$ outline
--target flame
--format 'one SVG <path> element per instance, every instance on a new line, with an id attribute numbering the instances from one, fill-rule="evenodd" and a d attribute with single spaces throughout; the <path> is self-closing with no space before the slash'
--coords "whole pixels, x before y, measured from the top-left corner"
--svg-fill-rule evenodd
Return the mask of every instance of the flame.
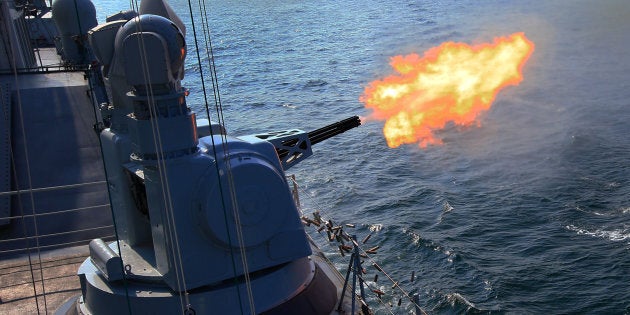
<path id="1" fill-rule="evenodd" d="M 376 119 L 385 121 L 383 132 L 389 147 L 394 148 L 404 144 L 417 142 L 421 148 L 431 144 L 439 144 L 443 142 L 432 133 L 436 130 L 442 129 L 450 122 L 465 126 L 474 124 L 479 125 L 477 118 L 479 114 L 489 109 L 498 92 L 506 86 L 519 84 L 523 78 L 521 69 L 534 50 L 534 44 L 525 37 L 524 33 L 516 33 L 506 37 L 495 38 L 494 42 L 471 46 L 464 43 L 446 42 L 425 52 L 423 58 L 416 54 L 392 57 L 390 64 L 397 73 L 380 80 L 373 81 L 366 87 L 360 99 L 372 112 L 366 120 Z"/>

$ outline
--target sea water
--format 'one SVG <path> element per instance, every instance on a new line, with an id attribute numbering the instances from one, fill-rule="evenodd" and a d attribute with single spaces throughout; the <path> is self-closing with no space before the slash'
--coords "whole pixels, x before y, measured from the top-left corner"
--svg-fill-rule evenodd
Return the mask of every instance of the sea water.
<path id="1" fill-rule="evenodd" d="M 303 189 L 302 199 L 306 213 L 317 210 L 335 222 L 356 224 L 345 230 L 361 239 L 373 233 L 366 247 L 380 246 L 377 254 L 370 256 L 410 294 L 418 294 L 420 306 L 430 313 L 578 313 L 613 314 L 630 313 L 630 77 L 630 7 L 625 0 L 597 1 L 374 1 L 370 0 L 308 1 L 237 1 L 219 0 L 206 3 L 220 97 L 228 132 L 233 135 L 297 128 L 309 131 L 353 115 L 369 115 L 358 100 L 368 82 L 391 74 L 389 58 L 394 55 L 423 52 L 448 40 L 476 44 L 522 31 L 537 47 L 524 69 L 524 82 L 501 91 L 491 109 L 480 118 L 480 125 L 463 128 L 451 126 L 437 133 L 444 144 L 420 148 L 413 144 L 390 150 L 381 134 L 382 122 L 371 122 L 313 147 L 315 155 L 291 169 Z M 196 0 L 191 3 L 200 52 L 201 67 L 196 54 L 188 1 L 175 0 L 170 3 L 187 25 L 188 57 L 184 84 L 191 92 L 187 103 L 203 117 L 205 102 L 214 107 L 202 17 Z M 366 258 L 368 286 L 386 292 L 380 300 L 370 293 L 368 300 L 378 313 L 406 314 L 414 308 L 381 274 L 377 283 L 372 277 L 378 272 Z M 125 7 L 126 2 L 96 0 L 99 19 Z M 348 256 L 340 257 L 336 248 L 321 242 L 322 248 L 341 269 L 346 268 Z M 203 72 L 208 93 L 207 101 L 204 97 L 199 73 Z"/>

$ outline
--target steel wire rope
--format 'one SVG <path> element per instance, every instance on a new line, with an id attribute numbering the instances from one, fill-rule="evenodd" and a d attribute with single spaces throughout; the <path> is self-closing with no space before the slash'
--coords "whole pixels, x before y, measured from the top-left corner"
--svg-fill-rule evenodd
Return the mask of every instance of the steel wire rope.
<path id="1" fill-rule="evenodd" d="M 228 175 L 228 182 L 230 185 L 230 191 L 233 204 L 233 210 L 241 255 L 241 260 L 243 265 L 245 282 L 252 314 L 255 314 L 255 305 L 253 299 L 253 293 L 252 291 L 245 245 L 240 217 L 238 210 L 238 200 L 236 196 L 236 190 L 234 186 L 234 180 L 230 160 L 228 156 L 227 135 L 222 135 L 223 139 L 222 143 L 224 147 L 226 167 Z M 213 87 L 216 92 L 215 100 L 216 100 L 217 115 L 221 125 L 225 126 L 225 121 L 222 104 L 218 87 L 218 79 L 210 35 L 210 31 L 206 4 L 205 0 L 199 0 L 200 4 L 200 8 L 203 12 L 202 26 L 204 27 L 204 34 L 206 46 L 206 53 L 211 69 L 211 77 L 213 80 Z M 201 3 L 203 3 L 203 8 L 201 8 Z"/>
<path id="2" fill-rule="evenodd" d="M 80 18 L 77 2 L 77 0 L 73 0 L 75 11 L 76 19 L 79 29 L 79 35 L 81 36 L 78 41 L 81 44 L 79 48 L 83 58 L 82 62 L 84 62 L 86 56 L 85 51 L 86 53 L 86 47 L 82 42 L 84 39 L 82 31 L 81 19 Z M 86 29 L 86 33 L 87 35 L 87 31 Z"/>
<path id="3" fill-rule="evenodd" d="M 20 85 L 17 72 L 17 66 L 15 58 L 13 43 L 9 39 L 8 44 L 11 53 L 11 61 L 13 68 L 13 74 L 16 87 L 16 91 L 18 107 L 18 112 L 21 124 L 22 140 L 24 144 L 25 163 L 28 183 L 28 193 L 32 211 L 35 215 L 35 202 L 34 200 L 32 178 L 29 159 L 28 146 L 24 124 L 24 117 L 22 107 L 22 101 Z M 38 234 L 37 218 L 33 218 L 33 226 L 35 234 L 35 240 L 39 264 L 40 276 L 43 280 L 43 275 L 41 259 L 41 254 Z M 44 303 L 44 311 L 48 313 L 47 305 L 45 285 L 42 280 L 42 296 Z M 37 307 L 38 313 L 40 313 L 38 295 L 36 289 L 34 273 L 32 273 L 33 285 Z M 24 213 L 23 206 L 21 202 L 21 198 L 18 198 L 20 206 L 20 210 L 22 214 Z M 16 160 L 10 145 L 10 153 L 13 162 Z M 15 161 L 13 163 L 16 181 L 17 181 L 17 171 L 15 167 Z M 25 221 L 22 219 L 25 234 L 27 234 Z M 31 264 L 30 249 L 28 252 L 29 265 Z M 27 247 L 30 248 L 30 242 L 27 242 Z"/>
<path id="4" fill-rule="evenodd" d="M 110 189 L 110 185 L 107 185 L 107 193 L 109 204 L 108 204 L 111 216 L 118 255 L 121 258 L 119 266 L 121 271 L 123 285 L 125 292 L 125 298 L 129 314 L 131 314 L 131 303 L 129 293 L 128 282 L 122 259 L 122 252 L 120 244 L 120 240 L 116 218 L 112 204 L 112 198 Z M 99 143 L 99 148 L 105 179 L 106 184 L 109 177 L 104 155 L 102 140 L 99 132 L 97 136 Z M 95 94 L 92 91 L 91 98 L 95 124 L 99 123 L 97 103 Z M 88 79 L 89 89 L 93 91 L 92 80 Z M 103 75 L 100 70 L 97 75 Z M 91 50 L 90 45 L 87 50 Z M 92 69 L 93 74 L 96 70 Z"/>
<path id="5" fill-rule="evenodd" d="M 185 282 L 185 278 L 181 256 L 181 249 L 179 245 L 179 240 L 173 212 L 173 205 L 172 200 L 166 167 L 166 160 L 163 155 L 162 149 L 163 145 L 159 125 L 159 114 L 155 108 L 156 103 L 152 85 L 149 82 L 149 68 L 146 49 L 143 36 L 137 36 L 138 46 L 140 49 L 140 60 L 142 64 L 142 72 L 148 97 L 147 104 L 149 111 L 153 142 L 156 153 L 157 168 L 160 176 L 160 181 L 166 216 L 172 228 L 167 228 L 166 235 L 174 246 L 169 246 L 173 256 L 178 261 L 174 261 L 175 269 L 175 275 L 180 303 L 183 310 L 189 305 L 189 298 Z M 140 20 L 140 16 L 134 18 L 138 21 L 135 25 L 137 32 L 142 33 L 143 32 Z"/>
<path id="6" fill-rule="evenodd" d="M 74 212 L 78 212 L 83 210 L 87 210 L 99 208 L 104 207 L 109 207 L 110 205 L 108 202 L 107 204 L 103 204 L 83 207 L 54 211 L 46 211 L 45 213 L 35 214 L 23 215 L 4 217 L 6 219 L 17 219 L 21 218 L 38 217 L 50 215 L 54 215 Z M 0 240 L 1 243 L 4 240 Z"/>
<path id="7" fill-rule="evenodd" d="M 92 231 L 109 228 L 114 227 L 111 225 L 107 225 L 109 226 L 103 226 L 88 228 L 69 231 L 45 234 L 41 234 L 37 237 L 42 239 L 47 237 L 51 237 L 83 232 Z M 33 236 L 28 236 L 24 237 L 7 239 L 4 239 L 0 240 L 0 243 L 13 242 L 23 240 L 32 239 L 36 238 Z"/>
<path id="8" fill-rule="evenodd" d="M 375 268 L 382 273 L 393 283 L 393 287 L 395 287 L 399 289 L 403 295 L 409 299 L 414 306 L 421 310 L 422 313 L 426 315 L 427 313 L 417 304 L 415 302 L 411 296 L 399 285 L 399 281 L 395 281 L 373 258 L 364 250 L 360 247 L 356 241 L 352 240 L 353 244 L 358 247 L 363 255 L 368 258 Z"/>
<path id="9" fill-rule="evenodd" d="M 22 199 L 20 195 L 19 185 L 17 185 L 17 181 L 18 177 L 16 164 L 11 142 L 11 137 L 9 137 L 9 148 L 11 159 L 11 161 L 14 177 L 16 181 L 16 186 L 18 186 L 18 199 L 17 197 L 18 204 L 18 208 L 20 212 L 22 220 L 20 220 L 22 224 L 22 228 L 25 235 L 28 234 L 27 229 L 24 211 L 24 207 L 22 203 Z M 39 315 L 40 312 L 39 307 L 38 296 L 36 288 L 35 272 L 33 269 L 33 264 L 31 256 L 31 248 L 29 238 L 26 238 L 26 248 L 28 260 L 28 264 L 31 276 L 31 282 L 33 285 L 33 295 L 34 293 L 36 308 Z M 20 251 L 20 248 L 19 250 L 0 251 L 0 253 Z M 40 271 L 42 267 L 40 263 Z M 34 209 L 32 209 L 34 214 Z"/>
<path id="10" fill-rule="evenodd" d="M 423 313 L 421 314 L 427 314 L 409 295 L 401 286 L 400 288 L 399 282 L 394 280 L 364 249 L 355 241 L 350 237 L 351 242 L 358 247 L 361 252 L 373 265 L 379 271 L 383 273 L 392 283 L 394 287 L 398 288 L 405 297 L 409 299 L 409 301 Z M 292 179 L 292 180 L 297 187 L 306 194 L 310 201 L 314 203 L 318 211 L 326 213 L 323 207 L 320 206 L 315 199 L 310 196 L 305 190 L 305 189 L 298 184 L 296 180 Z M 342 231 L 346 236 L 350 236 L 348 233 L 342 230 Z"/>
<path id="11" fill-rule="evenodd" d="M 308 194 L 309 201 L 313 202 L 318 211 L 325 212 L 321 206 L 317 203 L 315 199 L 310 196 L 297 182 L 294 176 L 290 176 L 292 177 L 288 177 L 292 182 L 296 188 L 298 188 L 303 191 L 307 196 Z M 339 249 L 333 246 L 330 241 L 325 242 L 326 246 L 334 252 L 335 252 Z M 371 291 L 372 289 L 366 281 L 362 277 L 359 272 L 358 276 Z M 380 299 L 378 299 L 379 303 L 385 308 L 388 306 Z M 298 209 L 303 217 L 304 215 L 303 209 L 298 204 Z M 354 264 L 349 267 L 353 270 L 355 269 Z M 393 314 L 393 313 L 390 309 L 390 313 Z M 295 191 L 296 194 L 300 192 Z M 356 294 L 354 291 L 352 294 Z M 351 254 L 351 256 L 355 254 Z M 359 258 L 354 258 L 357 259 Z"/>
<path id="12" fill-rule="evenodd" d="M 40 249 L 55 248 L 69 247 L 72 245 L 84 245 L 89 241 L 92 239 L 82 239 L 84 240 L 75 241 L 71 242 L 59 243 L 51 245 L 40 245 Z M 8 253 L 12 253 L 24 251 L 28 251 L 28 249 L 25 249 L 21 248 L 23 249 L 4 250 L 0 251 L 0 254 Z M 112 235 L 107 235 L 102 238 L 106 238 L 105 239 L 114 237 L 113 233 Z"/>
<path id="13" fill-rule="evenodd" d="M 137 12 L 139 12 L 139 8 L 138 1 L 136 0 L 129 0 L 129 4 L 132 11 Z"/>
<path id="14" fill-rule="evenodd" d="M 369 282 L 364 279 L 362 275 L 362 271 L 361 270 L 357 271 L 356 270 L 354 271 L 358 278 L 362 281 L 365 286 L 373 292 L 375 292 L 375 290 L 369 283 Z M 377 295 L 378 299 L 377 299 L 380 304 L 385 308 L 388 309 L 389 313 L 393 315 L 394 313 L 392 309 L 387 307 L 389 305 L 386 305 L 384 301 Z M 355 258 L 358 259 L 360 258 Z"/>
<path id="15" fill-rule="evenodd" d="M 73 256 L 60 258 L 55 257 L 51 258 L 47 258 L 43 263 L 45 269 L 50 269 L 65 266 L 69 264 L 83 262 L 85 259 L 84 255 L 81 253 Z M 28 271 L 28 264 L 23 264 L 18 258 L 15 262 L 11 262 L 10 258 L 8 263 L 4 263 L 0 268 L 0 274 L 3 275 L 19 273 L 26 271 Z M 4 287 L 20 285 L 24 284 L 28 284 L 30 282 L 21 282 L 17 283 L 6 284 L 4 283 L 0 284 L 0 287 L 4 288 Z"/>
<path id="16" fill-rule="evenodd" d="M 81 187 L 85 186 L 89 186 L 97 184 L 106 184 L 106 181 L 96 181 L 94 182 L 90 182 L 75 184 L 62 185 L 42 187 L 43 188 L 34 188 L 33 187 L 32 192 L 36 193 L 38 192 L 42 192 L 54 190 L 58 190 L 65 189 Z M 20 190 L 15 190 L 14 192 L 13 190 L 11 191 L 0 192 L 0 196 L 12 195 L 16 195 L 20 194 Z"/>
<path id="17" fill-rule="evenodd" d="M 221 133 L 221 142 L 224 154 L 223 158 L 227 172 L 228 189 L 232 202 L 233 213 L 243 268 L 245 282 L 251 314 L 255 314 L 255 305 L 253 301 L 253 294 L 251 288 L 251 281 L 249 277 L 249 269 L 247 263 L 245 249 L 238 211 L 238 207 L 230 164 L 228 157 L 229 153 L 227 143 L 227 136 Z M 221 126 L 225 126 L 225 121 L 223 115 L 214 59 L 211 42 L 207 11 L 205 1 L 199 1 L 199 9 L 203 19 L 202 27 L 206 52 L 206 59 L 208 60 L 215 103 L 215 109 L 217 113 L 217 121 Z M 224 212 L 224 222 L 230 250 L 230 255 L 234 272 L 235 270 L 234 279 L 237 285 L 236 289 L 241 313 L 243 313 L 242 303 L 242 299 L 238 285 L 239 278 L 236 274 L 236 266 L 230 232 L 227 213 L 227 207 L 224 198 L 224 191 L 220 176 L 219 159 L 216 150 L 217 146 L 214 139 L 214 131 L 210 128 L 213 153 L 215 160 L 215 166 L 217 173 L 217 179 L 223 212 Z M 199 67 L 206 113 L 210 124 L 211 118 L 202 64 L 200 55 L 197 35 L 191 0 L 188 1 L 198 65 Z"/>

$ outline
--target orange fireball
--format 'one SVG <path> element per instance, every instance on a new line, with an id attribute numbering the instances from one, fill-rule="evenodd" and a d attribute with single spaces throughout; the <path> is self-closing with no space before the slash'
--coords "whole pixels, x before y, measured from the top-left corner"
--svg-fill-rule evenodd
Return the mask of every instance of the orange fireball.
<path id="1" fill-rule="evenodd" d="M 525 37 L 524 33 L 517 33 L 507 37 L 495 38 L 494 42 L 472 46 L 463 43 L 447 42 L 429 50 L 421 57 L 416 54 L 392 57 L 390 63 L 397 73 L 380 80 L 373 81 L 366 88 L 360 99 L 372 112 L 369 118 L 385 120 L 383 131 L 389 147 L 394 148 L 407 143 L 418 143 L 421 148 L 431 144 L 441 144 L 441 140 L 434 135 L 434 131 L 443 128 L 450 122 L 460 125 L 480 124 L 476 119 L 480 113 L 489 109 L 497 94 L 501 89 L 509 85 L 518 85 L 522 80 L 522 68 L 534 49 L 534 44 Z"/>

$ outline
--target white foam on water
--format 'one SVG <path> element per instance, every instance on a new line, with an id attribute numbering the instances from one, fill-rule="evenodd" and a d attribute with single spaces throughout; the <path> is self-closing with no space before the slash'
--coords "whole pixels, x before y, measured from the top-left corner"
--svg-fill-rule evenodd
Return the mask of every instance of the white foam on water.
<path id="1" fill-rule="evenodd" d="M 455 292 L 456 293 L 450 293 L 446 295 L 447 300 L 452 304 L 454 304 L 457 302 L 462 303 L 469 307 L 470 308 L 476 309 L 476 308 L 475 304 L 466 299 L 465 297 L 460 294 Z"/>
<path id="2" fill-rule="evenodd" d="M 611 230 L 599 229 L 591 230 L 583 228 L 578 227 L 574 225 L 568 225 L 564 227 L 571 231 L 575 232 L 579 235 L 584 235 L 606 239 L 613 241 L 630 241 L 630 229 L 615 229 Z"/>

